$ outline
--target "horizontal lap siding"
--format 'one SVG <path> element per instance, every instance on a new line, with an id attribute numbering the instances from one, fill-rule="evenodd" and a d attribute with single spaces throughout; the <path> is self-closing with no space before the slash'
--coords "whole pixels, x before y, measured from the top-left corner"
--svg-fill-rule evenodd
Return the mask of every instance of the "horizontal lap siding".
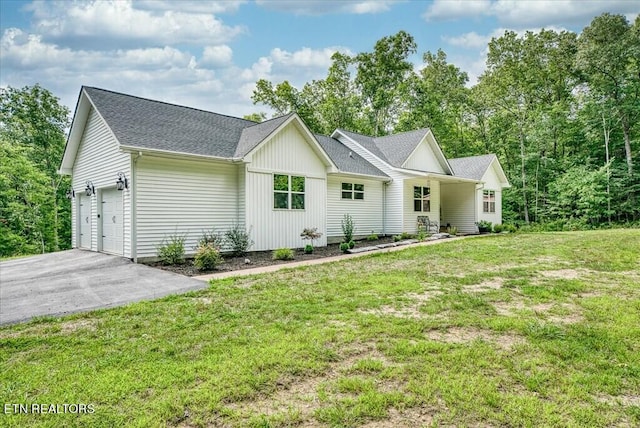
<path id="1" fill-rule="evenodd" d="M 481 220 L 489 221 L 494 224 L 502 224 L 502 185 L 495 170 L 495 160 L 482 177 L 482 181 L 484 182 L 484 186 L 482 190 L 478 191 L 477 197 L 478 217 Z M 495 213 L 483 213 L 483 190 L 495 190 Z"/>
<path id="2" fill-rule="evenodd" d="M 72 186 L 76 193 L 85 191 L 87 180 L 91 180 L 98 194 L 91 197 L 92 213 L 92 241 L 91 250 L 98 251 L 98 220 L 97 216 L 100 212 L 98 205 L 98 198 L 102 189 L 115 187 L 118 172 L 124 172 L 127 178 L 131 180 L 131 158 L 129 154 L 121 152 L 117 141 L 104 122 L 94 109 L 91 108 L 72 171 Z M 130 237 L 131 233 L 131 221 L 130 186 L 128 190 L 123 191 L 124 251 L 124 257 L 131 257 Z M 72 214 L 73 235 L 74 239 L 73 246 L 77 248 L 79 235 L 75 229 L 79 226 L 76 218 L 78 198 L 76 197 Z"/>
<path id="3" fill-rule="evenodd" d="M 430 221 L 436 222 L 440 223 L 440 182 L 434 180 L 416 179 L 405 181 L 404 190 L 404 210 L 405 212 L 403 226 L 403 231 L 411 233 L 417 232 L 417 222 L 418 216 L 428 216 Z M 418 212 L 414 211 L 414 186 L 430 187 L 430 191 L 431 199 L 429 212 Z"/>
<path id="4" fill-rule="evenodd" d="M 477 231 L 475 224 L 476 220 L 476 192 L 474 183 L 468 184 L 442 184 L 441 188 L 442 214 L 442 225 L 449 224 L 458 228 L 459 232 L 466 233 L 476 233 Z"/>
<path id="5" fill-rule="evenodd" d="M 186 238 L 185 249 L 187 253 L 194 253 L 197 243 L 203 232 L 213 228 L 222 233 L 238 222 L 237 164 L 170 159 L 144 156 L 137 161 L 137 237 L 138 247 L 137 256 L 141 258 L 156 257 L 157 247 L 165 239 L 175 233 Z"/>
<path id="6" fill-rule="evenodd" d="M 291 123 L 275 135 L 260 149 L 252 157 L 252 162 L 248 164 L 245 179 L 246 187 L 245 206 L 246 226 L 252 230 L 252 238 L 255 242 L 252 250 L 269 250 L 279 248 L 299 248 L 305 244 L 300 235 L 304 228 L 316 228 L 323 234 L 322 238 L 316 241 L 315 245 L 322 246 L 326 245 L 327 192 L 326 173 L 326 166 L 312 147 L 313 142 L 308 140 L 295 124 Z M 305 210 L 274 210 L 273 173 L 305 177 Z"/>
<path id="7" fill-rule="evenodd" d="M 329 176 L 328 180 L 327 209 L 327 235 L 330 237 L 339 237 L 343 235 L 342 230 L 342 221 L 345 214 L 349 214 L 353 218 L 355 226 L 355 235 L 368 235 L 372 233 L 383 234 L 383 188 L 384 184 L 382 181 L 338 176 Z M 364 200 L 358 200 L 342 199 L 342 183 L 355 183 L 364 185 Z"/>

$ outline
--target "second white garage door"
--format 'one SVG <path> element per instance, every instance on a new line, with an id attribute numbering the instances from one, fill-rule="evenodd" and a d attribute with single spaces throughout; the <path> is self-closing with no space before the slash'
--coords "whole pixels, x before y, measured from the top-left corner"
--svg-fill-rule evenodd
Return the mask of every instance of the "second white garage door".
<path id="1" fill-rule="evenodd" d="M 122 192 L 115 189 L 111 189 L 102 191 L 102 251 L 105 252 L 118 255 L 123 255 L 123 199 Z"/>

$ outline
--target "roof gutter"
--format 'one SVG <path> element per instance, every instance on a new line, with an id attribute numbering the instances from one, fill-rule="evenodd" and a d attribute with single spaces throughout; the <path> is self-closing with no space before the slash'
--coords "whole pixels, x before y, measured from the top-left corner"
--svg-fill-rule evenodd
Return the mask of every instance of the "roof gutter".
<path id="1" fill-rule="evenodd" d="M 141 153 L 146 153 L 154 155 L 163 156 L 193 158 L 204 160 L 211 160 L 238 163 L 243 162 L 243 157 L 221 157 L 217 156 L 196 154 L 166 150 L 156 149 L 151 149 L 147 148 L 123 145 L 120 145 L 120 149 L 125 152 L 143 154 Z"/>

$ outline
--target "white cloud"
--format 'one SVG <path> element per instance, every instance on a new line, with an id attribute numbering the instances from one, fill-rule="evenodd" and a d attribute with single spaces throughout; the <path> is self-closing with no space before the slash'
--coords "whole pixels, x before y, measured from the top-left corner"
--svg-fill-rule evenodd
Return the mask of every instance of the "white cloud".
<path id="1" fill-rule="evenodd" d="M 427 21 L 442 20 L 452 20 L 461 18 L 481 15 L 486 13 L 491 7 L 491 2 L 488 0 L 435 0 L 429 7 L 423 16 Z"/>
<path id="2" fill-rule="evenodd" d="M 302 15 L 321 15 L 342 13 L 359 14 L 373 14 L 388 11 L 393 4 L 402 0 L 372 0 L 364 1 L 308 0 L 304 1 L 298 0 L 256 0 L 256 4 L 268 9 L 297 14 Z"/>
<path id="3" fill-rule="evenodd" d="M 147 10 L 175 10 L 178 6 L 181 12 L 190 13 L 210 13 L 214 14 L 231 13 L 236 12 L 242 4 L 246 3 L 246 0 L 228 0 L 220 1 L 198 0 L 181 0 L 177 5 L 175 1 L 167 0 L 137 0 L 136 7 Z"/>
<path id="4" fill-rule="evenodd" d="M 230 27 L 225 25 L 211 13 L 164 10 L 161 2 L 155 10 L 138 8 L 131 0 L 122 1 L 105 1 L 69 3 L 65 2 L 35 3 L 30 7 L 34 15 L 33 28 L 46 40 L 55 41 L 62 44 L 83 44 L 83 47 L 102 47 L 111 43 L 143 43 L 147 45 L 192 44 L 215 44 L 227 42 L 246 30 L 238 26 Z"/>
<path id="5" fill-rule="evenodd" d="M 435 0 L 429 7 L 423 16 L 426 21 L 443 20 L 454 20 L 476 16 L 489 16 L 494 17 L 503 25 L 516 28 L 538 26 L 564 25 L 571 24 L 586 26 L 596 16 L 605 12 L 627 14 L 637 14 L 638 7 L 636 2 L 627 0 L 592 1 L 574 0 L 540 0 L 532 1 L 510 0 Z"/>
<path id="6" fill-rule="evenodd" d="M 331 64 L 331 56 L 338 50 L 344 51 L 344 49 L 336 48 L 326 48 L 319 50 L 314 50 L 304 46 L 302 49 L 294 52 L 289 52 L 278 48 L 272 49 L 270 56 L 276 64 L 278 63 L 288 67 L 298 67 L 327 69 Z"/>
<path id="7" fill-rule="evenodd" d="M 200 64 L 205 66 L 222 67 L 226 67 L 231 65 L 232 61 L 233 51 L 229 46 L 225 45 L 219 45 L 217 46 L 207 46 L 204 48 L 202 58 Z"/>
<path id="8" fill-rule="evenodd" d="M 443 36 L 442 40 L 451 45 L 454 46 L 466 48 L 474 48 L 476 49 L 485 47 L 490 40 L 493 35 L 480 35 L 475 32 L 470 32 L 457 36 Z"/>

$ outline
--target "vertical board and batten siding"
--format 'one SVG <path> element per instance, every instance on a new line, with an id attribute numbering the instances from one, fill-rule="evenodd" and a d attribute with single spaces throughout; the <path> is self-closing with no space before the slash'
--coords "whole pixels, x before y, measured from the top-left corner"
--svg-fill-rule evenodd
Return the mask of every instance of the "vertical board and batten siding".
<path id="1" fill-rule="evenodd" d="M 200 161 L 144 156 L 138 159 L 136 166 L 137 192 L 137 258 L 157 258 L 157 246 L 170 236 L 175 234 L 185 237 L 185 252 L 192 255 L 203 232 L 214 229 L 222 234 L 238 222 L 238 187 L 237 182 L 239 165 L 226 162 Z"/>
<path id="2" fill-rule="evenodd" d="M 413 179 L 405 181 L 404 190 L 404 205 L 403 232 L 417 233 L 417 220 L 418 216 L 428 216 L 431 221 L 440 223 L 440 182 L 432 179 Z M 418 212 L 414 211 L 414 186 L 429 187 L 431 197 L 430 208 L 430 212 Z"/>
<path id="3" fill-rule="evenodd" d="M 441 184 L 441 193 L 442 215 L 441 223 L 444 227 L 448 224 L 457 227 L 459 232 L 464 233 L 477 233 L 476 223 L 476 185 L 473 183 L 449 184 Z"/>
<path id="4" fill-rule="evenodd" d="M 313 149 L 310 143 L 292 122 L 275 135 L 253 155 L 245 176 L 246 191 L 245 204 L 246 228 L 251 230 L 251 234 L 254 244 L 251 250 L 259 251 L 280 248 L 299 248 L 305 244 L 300 235 L 304 228 L 316 228 L 324 234 L 315 244 L 319 246 L 326 246 L 327 195 L 326 166 Z M 274 210 L 273 173 L 305 177 L 305 210 Z"/>
<path id="5" fill-rule="evenodd" d="M 77 194 L 85 191 L 86 181 L 90 179 L 96 190 L 96 195 L 91 196 L 92 228 L 91 250 L 97 251 L 101 249 L 102 239 L 98 240 L 99 222 L 97 216 L 101 214 L 101 197 L 102 189 L 110 189 L 115 187 L 118 172 L 122 172 L 131 180 L 131 156 L 121 151 L 115 138 L 95 109 L 91 108 L 79 146 L 72 172 L 72 186 Z M 131 187 L 122 191 L 123 203 L 124 243 L 124 257 L 131 257 L 131 203 Z M 72 212 L 72 224 L 74 228 L 80 227 L 77 218 L 77 205 Z M 75 229 L 73 236 L 73 247 L 79 247 L 79 234 Z"/>
<path id="6" fill-rule="evenodd" d="M 431 146 L 425 141 L 423 141 L 405 162 L 404 167 L 409 169 L 413 169 L 428 172 L 445 173 L 445 172 L 442 166 L 437 160 L 437 158 Z"/>
<path id="7" fill-rule="evenodd" d="M 397 234 L 403 232 L 403 181 L 407 176 L 392 169 L 384 162 L 359 145 L 354 143 L 349 139 L 341 136 L 337 139 L 346 146 L 361 156 L 366 160 L 389 176 L 393 180 L 386 184 L 384 199 L 385 209 L 383 229 L 385 234 Z"/>
<path id="8" fill-rule="evenodd" d="M 343 237 L 342 222 L 345 214 L 349 214 L 354 219 L 356 236 L 365 236 L 372 233 L 383 234 L 383 224 L 384 204 L 383 200 L 384 184 L 381 180 L 368 179 L 337 175 L 329 175 L 327 182 L 327 237 Z M 342 183 L 364 184 L 364 200 L 342 199 Z"/>
<path id="9" fill-rule="evenodd" d="M 482 189 L 477 192 L 477 198 L 478 216 L 479 220 L 484 220 L 489 221 L 493 224 L 502 224 L 502 184 L 495 169 L 495 160 L 486 171 L 482 178 L 484 185 Z M 495 213 L 483 213 L 483 190 L 495 190 Z"/>

